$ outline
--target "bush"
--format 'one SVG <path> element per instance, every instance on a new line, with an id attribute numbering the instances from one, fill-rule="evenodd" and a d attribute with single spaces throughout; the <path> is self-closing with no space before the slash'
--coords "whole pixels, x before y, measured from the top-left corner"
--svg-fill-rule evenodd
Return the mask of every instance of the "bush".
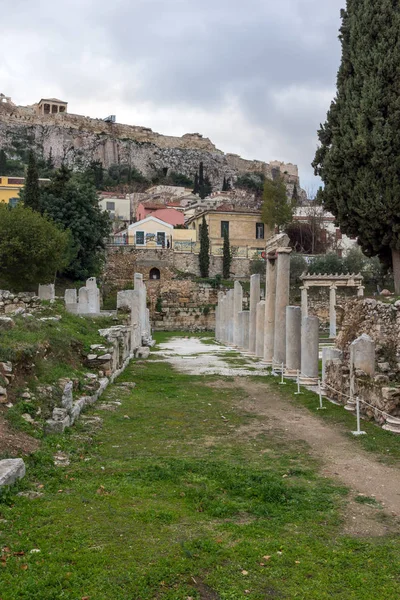
<path id="1" fill-rule="evenodd" d="M 307 261 L 305 259 L 301 254 L 294 254 L 296 253 L 290 255 L 290 275 L 291 285 L 297 284 L 301 282 L 300 278 L 303 273 L 307 271 L 308 267 Z"/>

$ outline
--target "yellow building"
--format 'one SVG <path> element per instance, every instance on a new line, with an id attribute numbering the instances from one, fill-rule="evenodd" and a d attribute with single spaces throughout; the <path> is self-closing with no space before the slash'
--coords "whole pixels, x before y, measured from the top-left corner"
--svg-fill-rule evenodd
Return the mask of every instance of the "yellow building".
<path id="1" fill-rule="evenodd" d="M 235 209 L 225 210 L 221 207 L 220 209 L 202 211 L 189 219 L 187 223 L 189 229 L 195 229 L 198 233 L 197 238 L 200 239 L 199 228 L 202 222 L 204 216 L 208 226 L 210 242 L 213 249 L 223 245 L 223 239 L 225 230 L 228 234 L 231 247 L 236 247 L 252 249 L 256 250 L 265 250 L 266 240 L 273 234 L 262 221 L 261 213 L 243 209 L 233 210 Z"/>
<path id="2" fill-rule="evenodd" d="M 18 203 L 19 199 L 19 194 L 20 190 L 24 187 L 25 183 L 25 178 L 21 177 L 11 176 L 0 176 L 0 202 L 4 202 L 14 206 Z M 39 185 L 50 182 L 50 179 L 39 179 Z"/>

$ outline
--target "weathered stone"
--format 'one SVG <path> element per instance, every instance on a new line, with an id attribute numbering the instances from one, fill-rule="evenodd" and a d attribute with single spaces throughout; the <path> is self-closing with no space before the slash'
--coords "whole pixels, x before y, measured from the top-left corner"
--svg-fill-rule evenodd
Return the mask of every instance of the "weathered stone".
<path id="1" fill-rule="evenodd" d="M 14 327 L 15 327 L 15 323 L 11 317 L 8 317 L 0 316 L 0 329 L 6 330 L 11 329 Z"/>
<path id="2" fill-rule="evenodd" d="M 9 486 L 15 483 L 18 479 L 22 479 L 25 475 L 26 470 L 24 461 L 19 458 L 15 459 L 8 459 L 0 460 L 0 487 L 5 486 Z"/>
<path id="3" fill-rule="evenodd" d="M 301 308 L 296 306 L 288 306 L 286 309 L 286 369 L 289 371 L 296 371 L 301 369 Z"/>
<path id="4" fill-rule="evenodd" d="M 55 300 L 55 288 L 54 284 L 42 285 L 40 283 L 38 292 L 38 296 L 40 300 L 53 301 Z"/>
<path id="5" fill-rule="evenodd" d="M 68 413 L 67 409 L 63 408 L 59 408 L 57 407 L 53 409 L 52 417 L 54 421 L 64 421 L 64 420 L 68 415 Z"/>
<path id="6" fill-rule="evenodd" d="M 354 369 L 359 369 L 363 371 L 368 375 L 373 376 L 375 375 L 375 345 L 371 337 L 365 334 L 363 334 L 351 344 L 350 349 L 351 360 L 354 366 Z"/>
<path id="7" fill-rule="evenodd" d="M 317 317 L 309 316 L 302 319 L 302 330 L 301 353 L 301 375 L 308 378 L 318 379 L 319 370 L 319 320 Z"/>
<path id="8" fill-rule="evenodd" d="M 150 349 L 147 347 L 140 347 L 137 352 L 137 357 L 139 358 L 146 359 L 149 357 L 150 353 Z"/>
<path id="9" fill-rule="evenodd" d="M 47 420 L 45 424 L 44 431 L 47 434 L 59 434 L 64 432 L 66 427 L 69 427 L 71 423 L 70 421 L 70 417 L 68 415 L 64 420 L 60 421 L 56 421 L 52 419 Z"/>

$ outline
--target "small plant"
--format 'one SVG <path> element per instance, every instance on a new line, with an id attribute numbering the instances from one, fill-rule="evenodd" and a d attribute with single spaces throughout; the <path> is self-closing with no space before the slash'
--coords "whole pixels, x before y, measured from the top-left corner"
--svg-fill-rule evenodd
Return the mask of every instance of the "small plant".
<path id="1" fill-rule="evenodd" d="M 210 312 L 210 306 L 206 305 L 208 306 L 204 306 L 203 311 L 202 311 L 204 316 L 208 316 Z"/>
<path id="2" fill-rule="evenodd" d="M 156 312 L 162 312 L 162 298 L 159 296 L 157 299 L 155 308 Z"/>

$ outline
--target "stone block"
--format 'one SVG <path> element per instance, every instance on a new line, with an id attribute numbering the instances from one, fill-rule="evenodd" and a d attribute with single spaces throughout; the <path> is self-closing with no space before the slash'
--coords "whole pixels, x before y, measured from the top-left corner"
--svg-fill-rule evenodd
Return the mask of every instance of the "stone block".
<path id="1" fill-rule="evenodd" d="M 363 371 L 371 377 L 375 375 L 375 344 L 371 337 L 365 334 L 363 334 L 350 345 L 350 356 L 355 370 L 359 369 Z"/>
<path id="2" fill-rule="evenodd" d="M 68 415 L 68 411 L 64 408 L 59 408 L 57 407 L 53 409 L 52 417 L 54 421 L 64 421 Z"/>
<path id="3" fill-rule="evenodd" d="M 14 326 L 15 328 L 15 323 L 11 317 L 7 317 L 1 316 L 0 319 L 0 329 L 7 330 L 12 329 Z"/>
<path id="4" fill-rule="evenodd" d="M 45 434 L 51 435 L 52 434 L 59 434 L 64 432 L 65 428 L 70 426 L 71 423 L 69 415 L 64 420 L 60 421 L 56 421 L 52 419 L 47 420 L 44 429 Z"/>
<path id="5" fill-rule="evenodd" d="M 137 357 L 139 358 L 146 359 L 148 358 L 150 354 L 150 350 L 149 347 L 140 347 L 137 351 Z"/>
<path id="6" fill-rule="evenodd" d="M 38 296 L 40 300 L 53 301 L 55 300 L 55 289 L 54 284 L 42 285 L 40 283 L 38 292 Z"/>
<path id="7" fill-rule="evenodd" d="M 134 297 L 134 290 L 122 290 L 117 293 L 117 309 L 121 310 L 122 309 L 127 309 L 130 311 L 132 307 Z"/>
<path id="8" fill-rule="evenodd" d="M 16 459 L 8 459 L 0 460 L 0 487 L 4 486 L 8 486 L 13 484 L 19 479 L 24 478 L 26 470 L 24 461 L 19 458 Z"/>
<path id="9" fill-rule="evenodd" d="M 71 381 L 65 385 L 63 392 L 61 403 L 62 408 L 69 410 L 71 409 L 73 401 L 73 382 Z"/>

